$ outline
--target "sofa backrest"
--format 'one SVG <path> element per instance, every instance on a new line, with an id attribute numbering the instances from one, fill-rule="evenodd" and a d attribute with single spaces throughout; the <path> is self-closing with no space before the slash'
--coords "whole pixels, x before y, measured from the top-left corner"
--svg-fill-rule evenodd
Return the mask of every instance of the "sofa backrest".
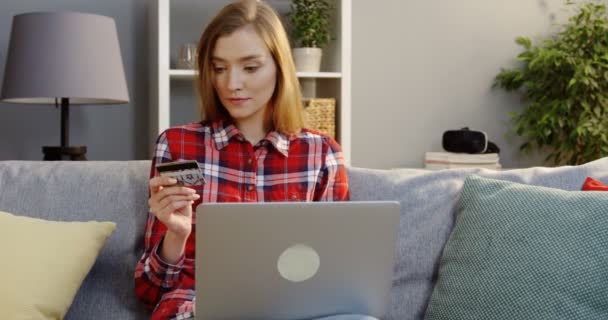
<path id="1" fill-rule="evenodd" d="M 148 319 L 148 314 L 137 300 L 134 293 L 134 268 L 142 252 L 144 226 L 146 222 L 147 212 L 147 189 L 150 161 L 96 161 L 80 162 L 0 161 L 0 210 L 21 215 L 59 221 L 114 221 L 117 225 L 116 230 L 107 241 L 98 258 L 82 285 L 65 319 Z"/>

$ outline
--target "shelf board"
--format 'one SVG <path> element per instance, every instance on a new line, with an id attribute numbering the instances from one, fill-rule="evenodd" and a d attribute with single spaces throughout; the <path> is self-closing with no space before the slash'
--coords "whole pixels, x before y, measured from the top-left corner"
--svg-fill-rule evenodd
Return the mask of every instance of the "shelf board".
<path id="1" fill-rule="evenodd" d="M 342 77 L 342 74 L 339 72 L 297 72 L 298 79 L 299 78 L 338 78 L 338 79 Z"/>
<path id="2" fill-rule="evenodd" d="M 298 72 L 297 74 L 298 78 L 334 78 L 338 79 L 342 77 L 342 74 L 338 72 Z M 196 75 L 196 70 L 169 69 L 169 75 L 171 79 L 182 80 L 192 80 Z"/>
<path id="3" fill-rule="evenodd" d="M 184 80 L 190 80 L 194 79 L 196 75 L 196 71 L 195 70 L 177 69 L 172 69 L 170 70 L 169 71 L 169 75 L 171 79 Z"/>

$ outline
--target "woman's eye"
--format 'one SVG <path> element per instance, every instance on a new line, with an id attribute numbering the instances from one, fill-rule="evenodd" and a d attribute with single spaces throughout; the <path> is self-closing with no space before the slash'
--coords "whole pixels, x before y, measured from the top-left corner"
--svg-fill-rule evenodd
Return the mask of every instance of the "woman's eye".
<path id="1" fill-rule="evenodd" d="M 257 66 L 247 66 L 243 69 L 245 69 L 245 71 L 252 73 L 258 70 L 260 68 Z"/>
<path id="2" fill-rule="evenodd" d="M 226 68 L 222 67 L 213 67 L 213 71 L 216 73 L 220 73 L 224 72 Z"/>

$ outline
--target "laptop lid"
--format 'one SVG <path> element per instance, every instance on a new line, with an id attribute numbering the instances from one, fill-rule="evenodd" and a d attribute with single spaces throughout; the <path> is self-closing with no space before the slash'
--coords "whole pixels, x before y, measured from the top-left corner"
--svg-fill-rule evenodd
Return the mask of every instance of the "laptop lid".
<path id="1" fill-rule="evenodd" d="M 199 205 L 196 211 L 196 307 L 198 319 L 305 319 L 330 315 L 354 313 L 382 317 L 385 313 L 389 299 L 394 263 L 395 245 L 399 221 L 399 202 L 274 202 L 270 203 L 208 203 Z"/>

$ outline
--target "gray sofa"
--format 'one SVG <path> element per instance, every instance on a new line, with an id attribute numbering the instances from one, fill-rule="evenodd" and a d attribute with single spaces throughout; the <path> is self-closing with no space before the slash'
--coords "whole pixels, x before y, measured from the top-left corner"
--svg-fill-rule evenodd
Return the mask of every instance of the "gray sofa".
<path id="1" fill-rule="evenodd" d="M 134 268 L 143 248 L 143 230 L 147 214 L 147 189 L 150 161 L 39 162 L 35 161 L 0 161 L 0 211 L 52 220 L 73 221 L 115 221 L 118 228 L 108 240 L 91 271 L 83 283 L 65 319 L 147 319 L 149 315 L 135 298 L 133 287 Z M 393 285 L 387 319 L 422 319 L 436 276 L 438 259 L 450 233 L 453 221 L 453 212 L 464 178 L 471 174 L 569 190 L 579 190 L 586 177 L 591 176 L 606 182 L 608 178 L 608 157 L 581 166 L 552 168 L 534 168 L 499 171 L 476 169 L 450 170 L 433 172 L 413 169 L 378 170 L 354 168 L 348 168 L 352 200 L 397 200 L 401 202 L 402 212 Z"/>

